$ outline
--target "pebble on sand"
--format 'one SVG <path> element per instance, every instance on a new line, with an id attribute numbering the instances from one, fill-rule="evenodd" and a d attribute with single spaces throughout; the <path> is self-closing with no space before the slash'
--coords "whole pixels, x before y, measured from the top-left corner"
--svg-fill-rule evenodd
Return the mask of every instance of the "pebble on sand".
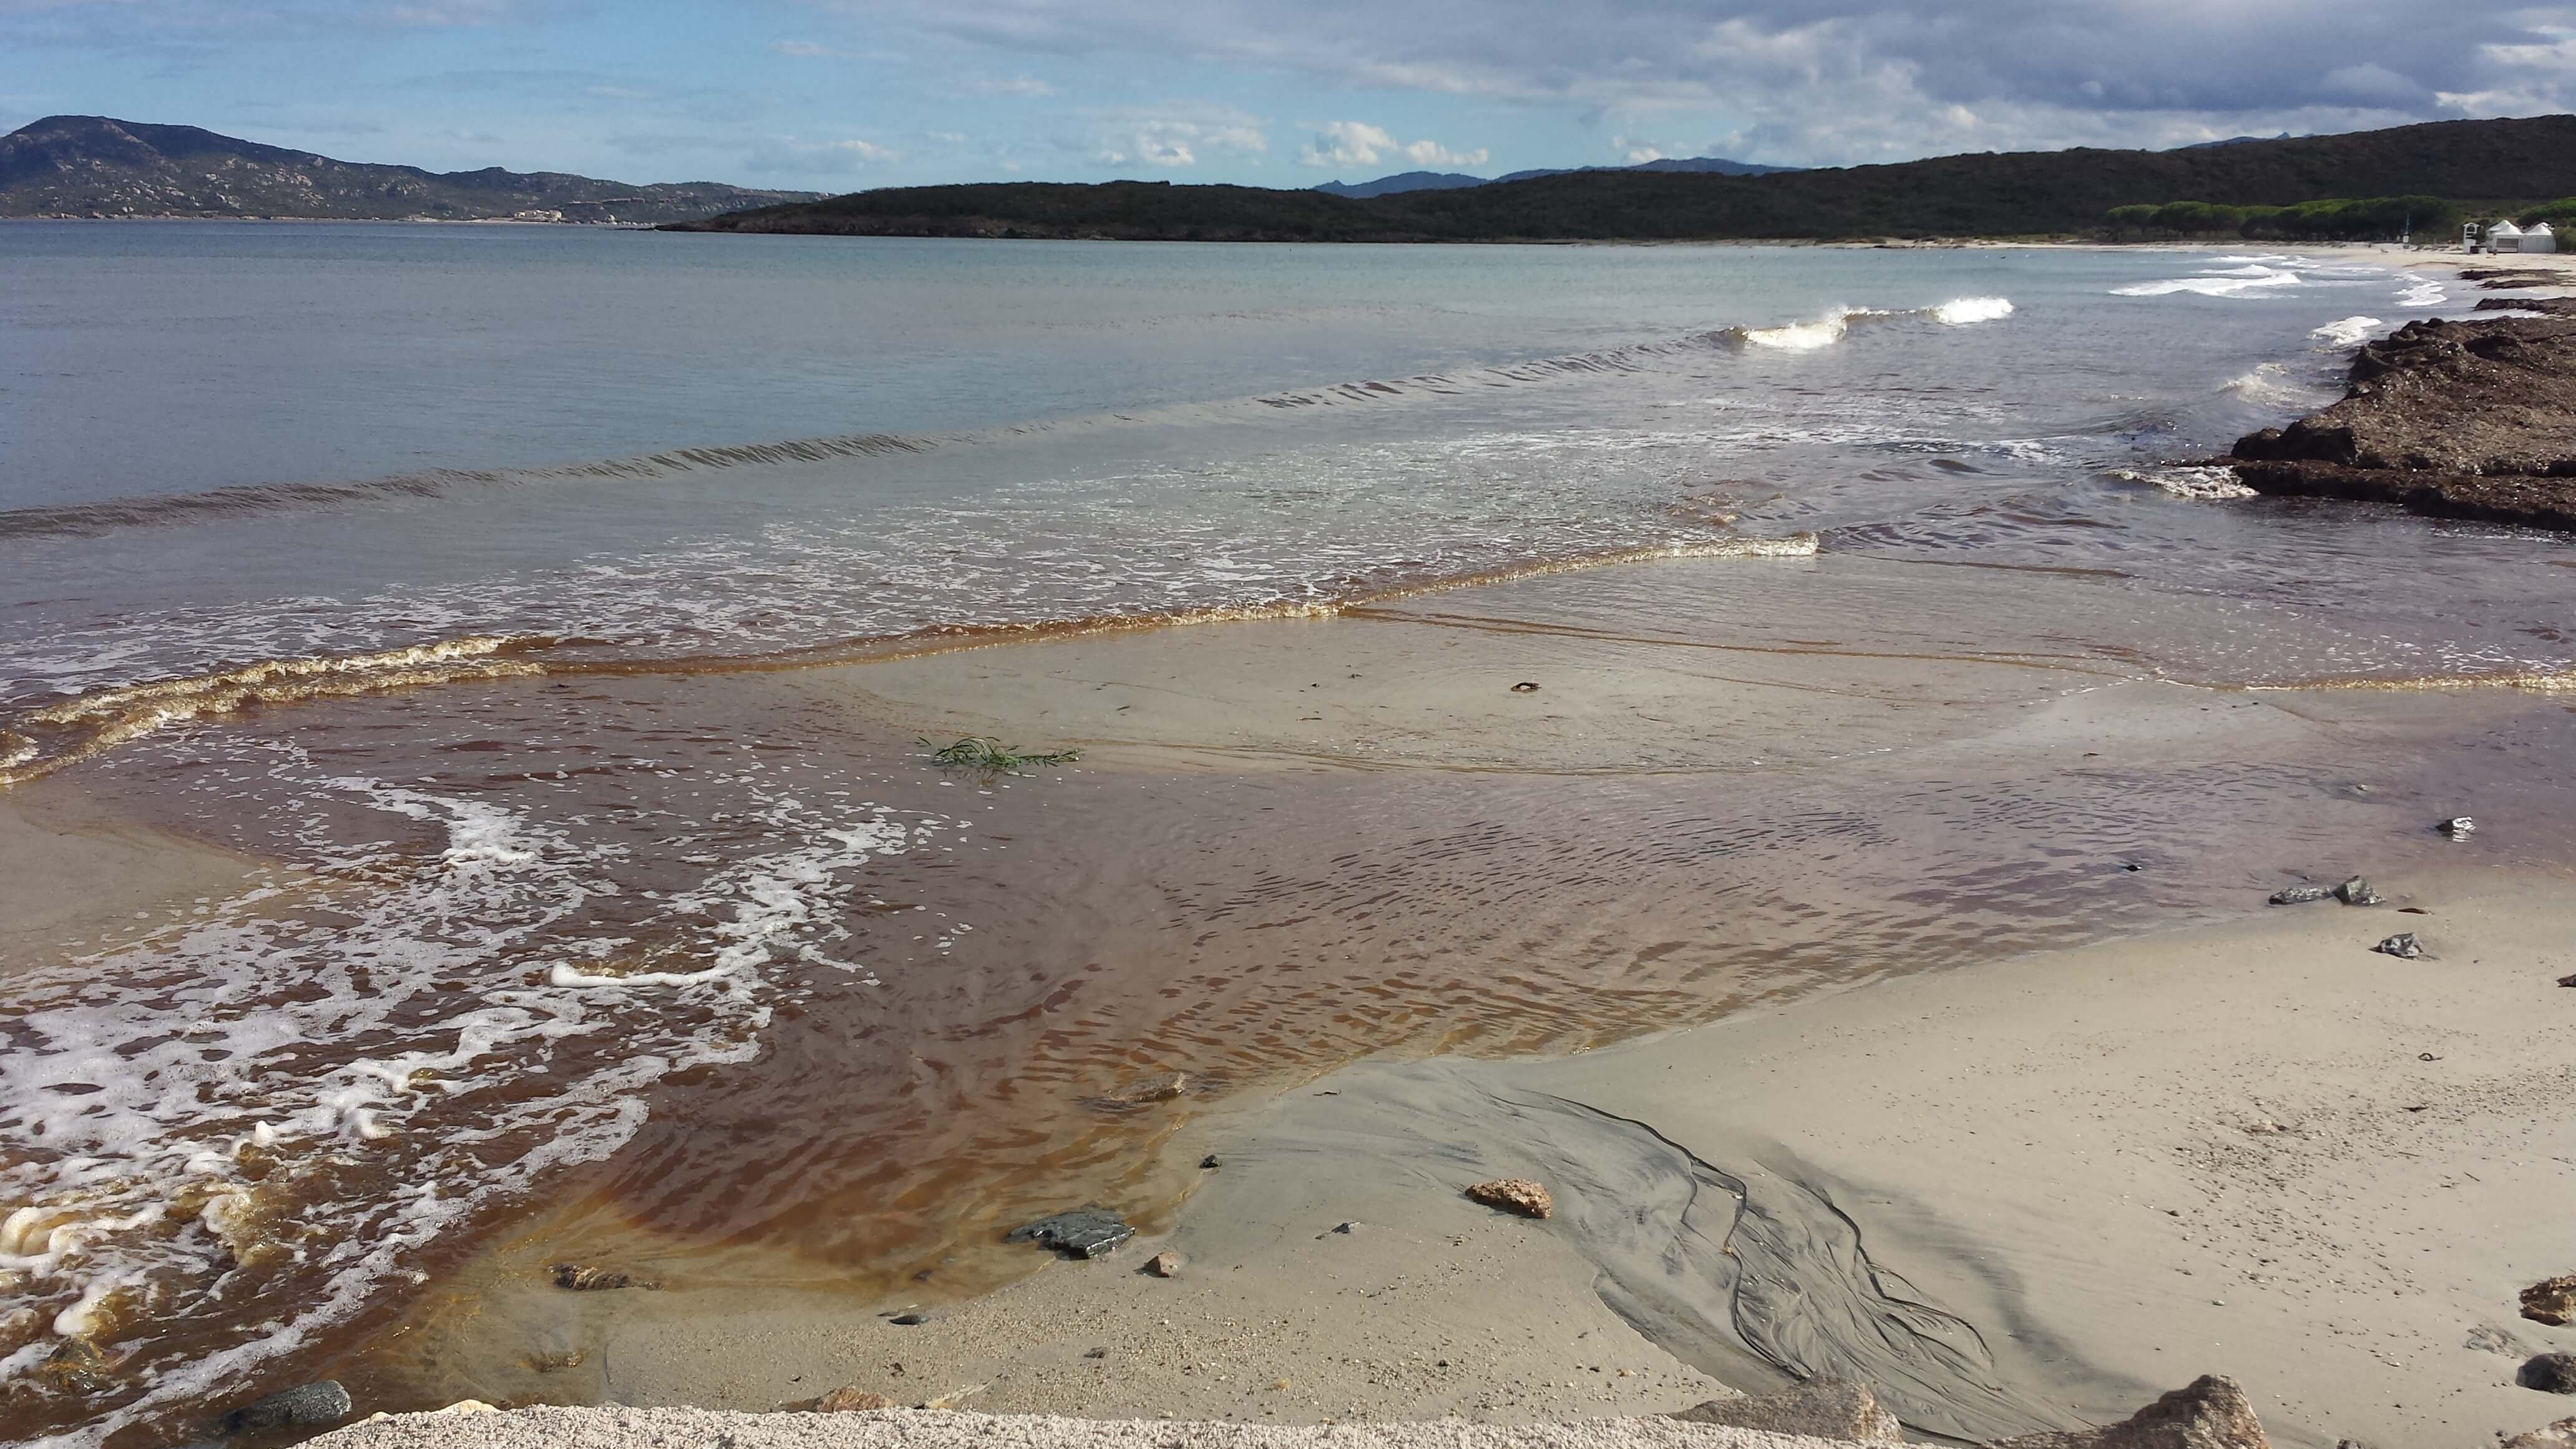
<path id="1" fill-rule="evenodd" d="M 1181 1272 L 1183 1260 L 1177 1252 L 1166 1250 L 1155 1254 L 1146 1265 L 1147 1271 L 1159 1278 L 1174 1278 Z"/>
<path id="2" fill-rule="evenodd" d="M 1544 1186 L 1534 1181 L 1514 1178 L 1477 1183 L 1465 1189 L 1465 1196 L 1479 1203 L 1534 1219 L 1545 1219 L 1552 1216 L 1553 1208 L 1552 1196 Z"/>

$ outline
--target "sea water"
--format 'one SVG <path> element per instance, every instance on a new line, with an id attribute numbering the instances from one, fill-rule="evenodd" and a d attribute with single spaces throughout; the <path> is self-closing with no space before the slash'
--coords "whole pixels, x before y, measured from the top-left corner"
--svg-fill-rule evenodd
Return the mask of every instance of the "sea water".
<path id="1" fill-rule="evenodd" d="M 694 1253 L 760 1240 L 869 1281 L 941 1259 L 932 1220 L 985 1221 L 996 1163 L 1045 1184 L 1098 1173 L 1126 1138 L 1004 1131 L 1030 1097 L 1079 1096 L 1110 1063 L 1186 1058 L 1232 1079 L 1379 1050 L 1408 1033 L 1531 1047 L 1701 1014 L 1794 982 L 2055 943 L 2167 896 L 2101 896 L 2034 863 L 2076 847 L 2190 867 L 2239 818 L 2324 830 L 2289 807 L 2319 787 L 2270 765 L 2160 782 L 2093 776 L 2036 801 L 1957 781 L 1862 792 L 1825 773 L 1726 798 L 1651 778 L 1562 781 L 950 778 L 851 720 L 749 682 L 832 661 L 1157 623 L 1318 616 L 1467 582 L 1584 574 L 1555 600 L 1588 628 L 1716 632 L 1768 608 L 1759 575 L 1732 601 L 1677 597 L 1648 559 L 1838 555 L 1850 628 L 2225 689 L 2475 681 L 2546 691 L 2576 663 L 2557 537 L 2240 496 L 2197 460 L 2334 397 L 2354 343 L 2467 302 L 2455 281 L 2360 260 L 2123 250 L 1184 246 L 670 236 L 565 228 L 21 223 L 0 231 L 0 782 L 85 793 L 264 862 L 254 887 L 61 946 L 0 992 L 0 1395 L 17 1421 L 91 1442 L 121 1425 L 163 1425 L 367 1338 L 477 1242 L 576 1200 Z M 1097 972 L 1142 960 L 1169 971 L 1174 1014 L 1143 1024 L 1061 1011 Z M 1605 928 L 1684 897 L 1729 870 L 1730 926 L 1680 949 Z M 2060 593 L 1890 590 L 1896 571 L 1950 564 Z M 1246 989 L 1244 933 L 1292 942 L 1297 990 Z M 73 1343 L 102 1351 L 104 1387 L 66 1378 Z M 1370 1008 L 1323 965 L 1363 957 Z M 1332 832 L 1237 828 L 1302 812 Z M 2553 759 L 2554 736 L 2493 746 Z"/>

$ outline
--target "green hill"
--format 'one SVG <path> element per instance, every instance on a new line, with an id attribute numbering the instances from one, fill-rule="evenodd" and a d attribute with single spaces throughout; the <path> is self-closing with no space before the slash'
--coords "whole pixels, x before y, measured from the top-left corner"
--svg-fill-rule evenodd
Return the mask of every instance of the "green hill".
<path id="1" fill-rule="evenodd" d="M 1808 240 L 2101 235 L 2112 208 L 2189 201 L 2236 207 L 2286 207 L 2317 201 L 2421 195 L 2465 201 L 2576 195 L 2576 115 L 2522 119 L 2442 122 L 2347 135 L 2255 141 L 2159 152 L 2097 150 L 1959 155 L 1898 164 L 1744 176 L 1634 171 L 1578 172 L 1483 186 L 1352 199 L 1317 192 L 1133 182 L 1088 185 L 1012 183 L 886 189 L 732 213 L 674 229 L 807 234 L 1299 241 Z"/>

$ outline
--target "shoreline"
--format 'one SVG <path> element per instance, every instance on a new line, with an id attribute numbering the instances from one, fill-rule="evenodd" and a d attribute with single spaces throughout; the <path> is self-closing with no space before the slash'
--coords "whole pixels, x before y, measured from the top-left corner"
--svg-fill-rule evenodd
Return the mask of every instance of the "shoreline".
<path id="1" fill-rule="evenodd" d="M 1173 1225 L 1094 1263 L 1059 1263 L 909 1327 L 815 1301 L 740 1305 L 716 1315 L 668 1300 L 623 1319 L 602 1343 L 609 1402 L 776 1409 L 842 1386 L 1001 1413 L 1323 1422 L 1453 1416 L 1514 1423 L 1678 1408 L 1788 1381 L 1740 1332 L 1754 1315 L 1711 1274 L 1795 1272 L 1767 1352 L 1793 1345 L 1799 1372 L 1864 1378 L 1914 1426 L 1975 1439 L 2112 1418 L 2202 1371 L 2244 1380 L 2278 1444 L 2463 1442 L 2541 1422 L 2550 1404 L 2510 1382 L 2520 1354 L 2576 1344 L 2576 1335 L 2514 1318 L 2514 1289 L 2559 1270 L 2553 1208 L 2576 1132 L 2556 1118 L 2550 1084 L 2576 1068 L 2576 1049 L 2556 1027 L 2555 974 L 2576 966 L 2562 876 L 2425 875 L 2383 908 L 2292 907 L 2180 932 L 1872 983 L 1556 1061 L 1365 1063 L 1190 1125 L 1169 1149 L 1218 1159 Z M 1558 1219 L 1530 1224 L 1465 1201 L 1465 1183 L 1502 1174 L 1538 1177 L 1558 1196 Z M 2370 953 L 2366 937 L 2418 924 L 2436 957 L 2410 963 Z M 1849 1331 L 1883 1317 L 1896 1299 L 1924 1337 L 1907 1347 Z M 1743 1204 L 1709 1219 L 1686 1187 L 1694 1172 Z M 1138 1271 L 1164 1249 L 1184 1263 L 1170 1282 Z M 738 1350 L 710 1361 L 709 1331 Z"/>
<path id="2" fill-rule="evenodd" d="M 1243 1079 L 1138 1122 L 1151 1164 L 1092 1195 L 1127 1209 L 1145 1235 L 1100 1264 L 1048 1264 L 1031 1250 L 962 1239 L 936 1280 L 909 1294 L 798 1288 L 789 1262 L 730 1286 L 681 1274 L 655 1294 L 564 1295 L 541 1278 L 550 1238 L 534 1232 L 464 1275 L 471 1322 L 421 1325 L 447 1396 L 775 1410 L 839 1387 L 1014 1413 L 1265 1417 L 1284 1423 L 1460 1413 L 1500 1421 L 1683 1408 L 1717 1391 L 1783 1385 L 1782 1366 L 1723 1334 L 1706 1296 L 1640 1288 L 1605 1302 L 1606 1263 L 1421 1183 L 1420 1161 L 1477 1161 L 1483 1176 L 1519 1174 L 1491 1130 L 1495 1084 L 1593 1103 L 1554 1077 L 1706 1042 L 1988 989 L 1975 984 L 2174 941 L 2169 914 L 2095 945 L 1956 965 L 1859 952 L 1852 973 L 1736 1000 L 1717 1021 L 1590 1051 L 1586 1039 L 1438 1041 L 1388 1048 L 1319 1080 L 1286 1059 L 1286 1082 Z M 1851 772 L 1886 783 L 1965 772 L 2044 794 L 2106 750 L 2127 770 L 2188 772 L 2203 760 L 2300 762 L 2409 753 L 2402 741 L 2556 708 L 2549 701 L 2470 691 L 2216 690 L 2165 681 L 2091 679 L 2065 662 L 2016 658 L 2001 635 L 1990 660 L 1770 648 L 1757 634 L 1710 657 L 1699 643 L 1549 627 L 1541 598 L 1586 594 L 1585 579 L 1488 586 L 1470 611 L 1454 600 L 1338 618 L 1079 638 L 833 668 L 770 680 L 812 707 L 1086 747 L 1086 772 L 1223 776 L 1541 775 L 1577 782 L 1606 767 L 1636 773 L 1634 717 L 1711 718 L 1671 767 L 1707 773 L 1733 733 L 1818 744 L 1765 748 L 1764 770 Z M 2118 1416 L 2199 1371 L 2230 1373 L 2282 1400 L 2236 1357 L 2128 1364 L 2054 1325 L 2001 1345 L 1968 1431 Z M 2363 805 L 2351 840 L 2297 866 L 2326 873 L 2365 869 L 2392 891 L 2429 889 L 2437 871 L 2527 827 L 2508 805 L 2369 774 L 2403 805 Z M 1833 633 L 1823 601 L 1841 594 L 1860 610 L 1911 568 L 1830 555 L 1814 560 L 1671 561 L 1722 616 L 1740 589 L 1762 591 L 1806 634 Z M 2280 854 L 2220 836 L 2203 902 L 2212 940 L 2414 921 L 2389 911 L 2293 916 L 2261 911 Z M 1950 1295 L 1954 1323 L 1993 1343 L 2037 1312 L 1959 1266 L 2010 1252 L 1925 1229 L 1894 1271 Z M 1668 1135 L 1738 1182 L 1778 1144 L 1739 1151 L 1743 1121 L 1703 1151 L 1653 1093 L 1600 1109 Z M 2491 833 L 2459 850 L 2418 828 L 2434 803 L 2475 806 Z M 1370 1131 L 1309 1119 L 1322 1091 L 1380 1114 Z M 1469 1134 L 1390 1155 L 1379 1140 L 1438 1120 Z M 1598 1134 L 1560 1132 L 1554 1150 L 1608 1178 Z M 1195 1266 L 1168 1284 L 1133 1271 L 1166 1246 Z M 1393 735 L 1381 719 L 1417 711 L 1437 700 L 1437 729 Z M 2013 591 L 2021 580 L 1943 575 L 1944 589 Z M 1889 1201 L 1940 1204 L 1939 1183 L 1909 1182 Z M 521 1358 L 572 1357 L 572 1367 L 532 1376 Z M 1504 689 L 1521 672 L 1546 682 L 1534 697 Z M 1938 680 L 1941 700 L 1908 706 L 1915 685 Z M 1865 1164 L 1841 1163 L 1831 1182 L 1869 1181 Z M 1017 1281 L 957 1296 L 989 1270 Z M 2113 874 L 2122 892 L 2175 888 Z M 1082 1188 L 1024 1214 L 1078 1206 Z M 1282 1376 L 1306 1387 L 1284 1396 L 1260 1388 Z M 1825 1198 L 1867 1219 L 1831 1185 Z"/>

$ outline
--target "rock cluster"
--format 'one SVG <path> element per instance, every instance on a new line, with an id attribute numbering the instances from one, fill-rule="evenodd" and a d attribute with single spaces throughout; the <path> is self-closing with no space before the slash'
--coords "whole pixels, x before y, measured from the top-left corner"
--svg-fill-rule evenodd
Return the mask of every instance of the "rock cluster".
<path id="1" fill-rule="evenodd" d="M 2548 317 L 2414 322 L 2358 350 L 2344 399 L 2283 429 L 2265 429 L 2237 441 L 2232 463 L 2243 482 L 2262 493 L 2389 502 L 2426 514 L 2576 531 L 2576 353 L 2576 300 L 2518 299 L 2515 308 L 2551 313 Z"/>

